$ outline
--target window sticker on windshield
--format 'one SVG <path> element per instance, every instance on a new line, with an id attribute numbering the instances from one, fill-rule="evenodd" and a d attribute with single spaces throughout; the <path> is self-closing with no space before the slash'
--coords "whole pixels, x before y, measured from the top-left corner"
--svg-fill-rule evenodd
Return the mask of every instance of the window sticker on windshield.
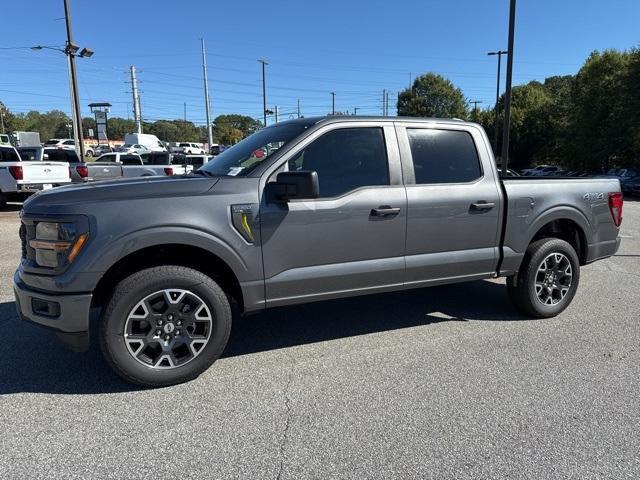
<path id="1" fill-rule="evenodd" d="M 228 171 L 227 175 L 232 176 L 237 176 L 243 169 L 244 171 L 244 167 L 232 167 L 234 168 L 230 168 L 229 173 Z"/>

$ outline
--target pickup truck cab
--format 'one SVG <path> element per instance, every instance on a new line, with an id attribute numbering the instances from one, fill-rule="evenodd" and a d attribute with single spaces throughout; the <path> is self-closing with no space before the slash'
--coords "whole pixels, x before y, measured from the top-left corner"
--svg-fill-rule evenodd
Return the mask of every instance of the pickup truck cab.
<path id="1" fill-rule="evenodd" d="M 44 161 L 39 158 L 32 161 L 25 161 L 13 146 L 5 145 L 0 145 L 0 208 L 4 207 L 7 201 L 22 201 L 28 196 L 39 191 L 70 183 L 68 164 L 63 162 Z M 33 148 L 35 157 L 43 154 L 38 148 Z"/>
<path id="2" fill-rule="evenodd" d="M 96 326 L 105 359 L 127 381 L 150 386 L 169 385 L 195 378 L 223 353 L 232 324 L 231 303 L 242 313 L 307 302 L 506 276 L 507 292 L 516 307 L 530 317 L 556 316 L 571 303 L 579 284 L 580 266 L 614 254 L 618 248 L 623 199 L 617 179 L 499 178 L 488 137 L 479 125 L 455 120 L 360 117 L 320 117 L 278 123 L 254 133 L 190 175 L 131 179 L 65 188 L 38 194 L 24 204 L 21 231 L 23 256 L 13 279 L 18 311 L 23 318 L 54 329 L 63 341 L 77 349 L 88 348 L 90 309 L 102 311 Z"/>

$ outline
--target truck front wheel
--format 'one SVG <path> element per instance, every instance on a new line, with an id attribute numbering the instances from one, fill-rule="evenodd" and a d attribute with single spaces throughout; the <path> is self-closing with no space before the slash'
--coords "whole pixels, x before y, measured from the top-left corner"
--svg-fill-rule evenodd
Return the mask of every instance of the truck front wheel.
<path id="1" fill-rule="evenodd" d="M 549 318 L 557 315 L 567 308 L 575 295 L 579 283 L 580 271 L 579 259 L 573 247 L 568 243 L 562 240 L 553 238 L 546 238 L 534 242 L 528 247 L 518 274 L 507 279 L 507 289 L 510 299 L 519 310 L 528 315 L 539 318 Z"/>
<path id="2" fill-rule="evenodd" d="M 231 309 L 226 295 L 216 282 L 199 271 L 179 266 L 162 266 L 142 270 L 124 279 L 118 284 L 108 305 L 101 323 L 100 340 L 102 351 L 108 363 L 125 380 L 139 385 L 154 387 L 173 385 L 194 379 L 215 362 L 223 352 L 229 337 L 232 320 Z"/>

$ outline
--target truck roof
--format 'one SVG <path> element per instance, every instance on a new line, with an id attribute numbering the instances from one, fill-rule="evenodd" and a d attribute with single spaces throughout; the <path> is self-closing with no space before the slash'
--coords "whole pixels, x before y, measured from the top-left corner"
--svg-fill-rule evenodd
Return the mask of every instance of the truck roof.
<path id="1" fill-rule="evenodd" d="M 387 122 L 404 121 L 415 123 L 431 123 L 463 125 L 477 125 L 476 123 L 453 118 L 421 117 L 402 117 L 380 116 L 329 115 L 327 116 L 319 116 L 288 120 L 283 121 L 274 125 L 289 124 L 301 124 L 307 126 L 328 123 L 341 122 L 383 121 Z"/>

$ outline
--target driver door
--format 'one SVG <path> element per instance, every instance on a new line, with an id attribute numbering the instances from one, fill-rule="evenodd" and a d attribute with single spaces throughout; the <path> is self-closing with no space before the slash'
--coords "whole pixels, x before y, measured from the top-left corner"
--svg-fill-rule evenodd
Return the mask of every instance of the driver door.
<path id="1" fill-rule="evenodd" d="M 319 199 L 293 200 L 286 203 L 262 203 L 260 213 L 267 307 L 395 289 L 403 286 L 405 267 L 404 257 L 407 203 L 394 128 L 363 122 L 346 127 L 329 125 L 312 136 L 286 158 L 286 170 L 317 171 L 320 190 Z M 275 173 L 269 179 L 275 181 Z"/>

